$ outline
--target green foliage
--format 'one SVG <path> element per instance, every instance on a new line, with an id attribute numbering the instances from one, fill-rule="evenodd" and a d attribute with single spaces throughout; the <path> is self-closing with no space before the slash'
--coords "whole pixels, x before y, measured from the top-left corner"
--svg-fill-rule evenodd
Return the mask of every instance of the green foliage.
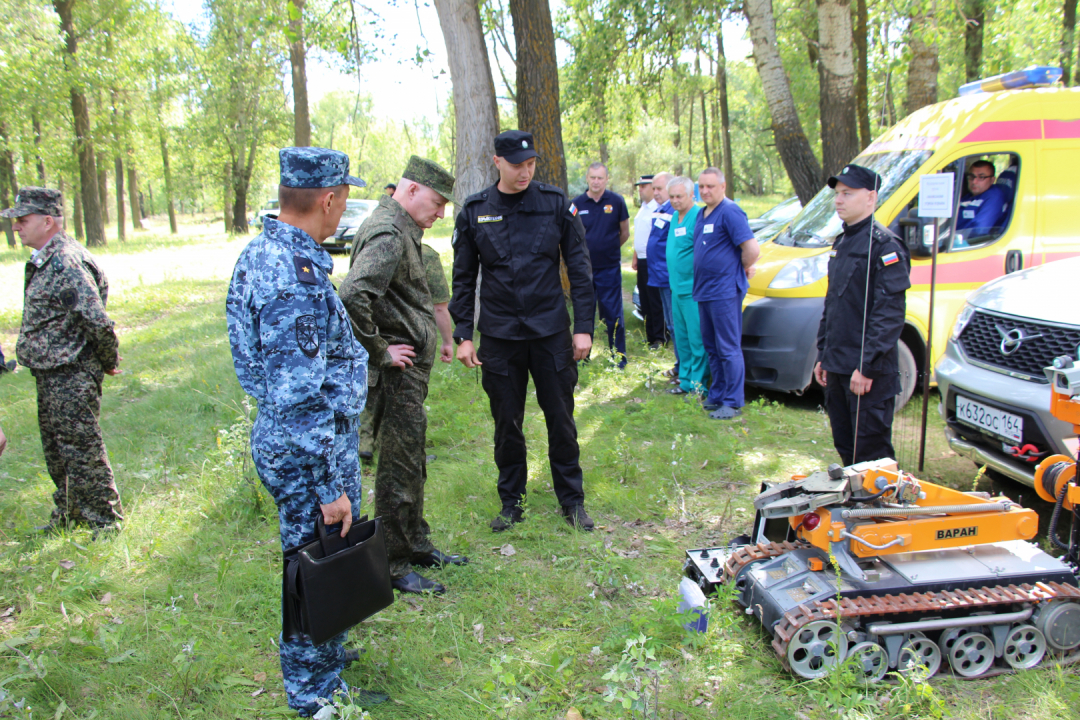
<path id="1" fill-rule="evenodd" d="M 659 717 L 659 697 L 663 678 L 668 674 L 668 670 L 657 660 L 655 650 L 651 643 L 651 639 L 640 633 L 636 638 L 627 639 L 620 659 L 601 678 L 609 683 L 603 698 L 605 702 L 619 705 L 625 711 L 630 711 L 629 718 L 635 718 L 640 710 L 641 718 L 648 718 L 651 705 L 653 717 Z"/>
<path id="2" fill-rule="evenodd" d="M 313 142 L 349 153 L 352 173 L 363 177 L 369 186 L 364 189 L 354 189 L 349 197 L 378 197 L 387 183 L 399 180 L 411 155 L 415 154 L 430 158 L 451 169 L 455 164 L 450 144 L 443 142 L 439 135 L 440 129 L 423 120 L 412 123 L 391 122 L 373 117 L 371 97 L 341 91 L 327 93 L 313 108 L 312 117 Z"/>

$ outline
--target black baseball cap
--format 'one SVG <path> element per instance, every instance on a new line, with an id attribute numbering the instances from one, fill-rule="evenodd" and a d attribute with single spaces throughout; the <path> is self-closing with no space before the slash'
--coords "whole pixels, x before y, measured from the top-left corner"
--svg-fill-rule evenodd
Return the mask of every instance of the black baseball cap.
<path id="1" fill-rule="evenodd" d="M 653 175 L 642 175 L 639 180 L 635 184 L 635 186 L 647 185 L 651 185 L 655 176 Z"/>
<path id="2" fill-rule="evenodd" d="M 508 162 L 516 165 L 530 158 L 539 156 L 535 149 L 534 139 L 531 133 L 519 130 L 510 130 L 500 134 L 494 139 L 495 155 L 503 158 Z"/>
<path id="3" fill-rule="evenodd" d="M 837 183 L 842 183 L 851 188 L 877 191 L 881 189 L 882 179 L 876 172 L 865 167 L 853 164 L 849 164 L 843 168 L 840 174 L 830 177 L 827 184 L 830 188 L 835 189 Z"/>

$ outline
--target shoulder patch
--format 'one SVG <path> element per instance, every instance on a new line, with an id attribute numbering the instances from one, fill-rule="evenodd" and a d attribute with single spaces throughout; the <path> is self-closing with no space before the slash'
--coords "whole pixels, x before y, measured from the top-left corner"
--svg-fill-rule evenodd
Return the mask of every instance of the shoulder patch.
<path id="1" fill-rule="evenodd" d="M 312 262 L 307 258 L 303 256 L 294 256 L 293 259 L 298 281 L 307 284 L 317 284 L 317 279 L 313 270 L 314 266 Z"/>
<path id="2" fill-rule="evenodd" d="M 897 252 L 891 252 L 881 257 L 882 263 L 886 267 L 899 262 L 899 258 Z"/>
<path id="3" fill-rule="evenodd" d="M 301 351 L 309 358 L 314 358 L 318 355 L 320 348 L 320 342 L 316 317 L 313 315 L 303 315 L 296 318 L 295 329 L 297 344 Z"/>
<path id="4" fill-rule="evenodd" d="M 578 214 L 578 210 L 575 204 L 571 203 L 569 210 L 570 213 L 575 216 Z"/>
<path id="5" fill-rule="evenodd" d="M 78 292 L 73 288 L 64 288 L 58 295 L 61 304 L 65 309 L 70 310 L 75 308 L 78 302 Z"/>

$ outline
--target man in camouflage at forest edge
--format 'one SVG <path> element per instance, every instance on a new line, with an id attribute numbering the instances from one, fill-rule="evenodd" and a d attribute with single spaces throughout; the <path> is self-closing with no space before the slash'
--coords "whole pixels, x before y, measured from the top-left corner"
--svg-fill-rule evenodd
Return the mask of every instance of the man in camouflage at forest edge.
<path id="1" fill-rule="evenodd" d="M 114 528 L 123 517 L 121 504 L 99 424 L 103 376 L 119 374 L 118 338 L 105 309 L 109 283 L 93 256 L 63 231 L 63 203 L 60 191 L 39 187 L 23 187 L 18 193 L 15 206 L 0 213 L 3 217 L 15 218 L 14 227 L 24 245 L 34 250 L 25 270 L 23 319 L 16 347 L 18 363 L 31 369 L 37 384 L 39 426 L 47 469 L 57 489 L 53 496 L 56 505 L 49 523 L 40 529 L 50 532 L 69 522 L 88 525 L 97 531 Z"/>
<path id="2" fill-rule="evenodd" d="M 426 400 L 431 369 L 439 342 L 420 244 L 423 231 L 444 215 L 445 204 L 452 199 L 453 177 L 435 163 L 412 155 L 393 196 L 381 196 L 378 206 L 355 234 L 352 266 L 339 292 L 355 326 L 358 338 L 369 352 L 369 410 L 378 453 L 375 487 L 376 513 L 384 522 L 392 583 L 400 592 L 445 592 L 445 587 L 416 573 L 411 566 L 427 567 L 466 564 L 466 557 L 445 554 L 433 546 L 423 510 L 426 475 Z"/>
<path id="3" fill-rule="evenodd" d="M 280 152 L 279 216 L 265 219 L 263 231 L 248 244 L 237 261 L 227 296 L 226 312 L 235 371 L 243 389 L 258 401 L 259 410 L 251 434 L 252 457 L 259 477 L 278 505 L 282 550 L 311 542 L 320 512 L 326 525 L 341 523 L 343 537 L 359 515 L 361 486 L 357 442 L 358 418 L 366 400 L 366 351 L 356 341 L 347 315 L 329 279 L 334 262 L 320 244 L 336 230 L 351 185 L 364 186 L 363 180 L 348 175 L 349 161 L 345 153 L 319 148 L 284 148 Z M 289 705 L 305 717 L 318 711 L 323 700 L 349 688 L 339 675 L 359 654 L 342 646 L 348 635 L 344 633 L 317 647 L 304 635 L 280 638 L 280 661 Z M 387 700 L 386 695 L 353 689 L 352 699 L 365 706 Z"/>

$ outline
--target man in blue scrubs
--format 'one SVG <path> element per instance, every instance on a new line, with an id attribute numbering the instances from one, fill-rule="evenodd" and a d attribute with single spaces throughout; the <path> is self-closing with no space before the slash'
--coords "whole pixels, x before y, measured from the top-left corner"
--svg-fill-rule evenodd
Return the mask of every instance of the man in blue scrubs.
<path id="1" fill-rule="evenodd" d="M 677 383 L 679 372 L 679 357 L 678 350 L 674 343 L 674 323 L 666 253 L 668 226 L 671 220 L 673 209 L 668 198 L 667 184 L 673 177 L 670 173 L 662 172 L 655 175 L 653 179 L 653 198 L 659 204 L 652 217 L 652 224 L 647 245 L 647 257 L 652 258 L 647 284 L 657 289 L 661 300 L 665 330 L 665 341 L 672 340 L 675 359 L 675 366 L 663 374 Z"/>
<path id="2" fill-rule="evenodd" d="M 699 175 L 698 185 L 701 198 L 705 205 L 700 211 L 694 231 L 694 284 L 692 297 L 698 304 L 703 342 L 708 357 L 711 380 L 708 396 L 703 404 L 712 419 L 730 419 L 742 413 L 740 409 L 744 404 L 744 364 L 741 349 L 742 303 L 759 254 L 759 249 L 744 212 L 739 206 L 725 197 L 726 183 L 724 175 L 719 169 L 709 167 Z"/>
<path id="3" fill-rule="evenodd" d="M 623 313 L 621 255 L 620 249 L 629 237 L 629 216 L 627 206 L 621 196 L 606 189 L 608 181 L 608 171 L 605 165 L 597 162 L 590 165 L 587 174 L 589 190 L 574 199 L 572 207 L 585 228 L 587 244 L 592 262 L 594 290 L 600 316 L 606 325 L 609 349 L 615 351 L 620 369 L 626 366 L 625 323 Z"/>

